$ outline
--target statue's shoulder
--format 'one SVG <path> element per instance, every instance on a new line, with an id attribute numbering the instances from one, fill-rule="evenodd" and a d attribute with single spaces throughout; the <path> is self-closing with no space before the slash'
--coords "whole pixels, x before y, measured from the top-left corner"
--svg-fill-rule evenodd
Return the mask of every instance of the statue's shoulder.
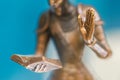
<path id="1" fill-rule="evenodd" d="M 42 33 L 47 31 L 49 26 L 50 18 L 50 11 L 46 11 L 48 12 L 44 12 L 41 16 L 39 20 L 39 24 L 38 27 L 37 32 Z"/>
<path id="2" fill-rule="evenodd" d="M 89 5 L 79 4 L 78 3 L 78 7 L 77 5 L 78 12 L 82 12 L 80 11 L 85 12 L 90 8 L 94 8 L 93 9 L 95 8 Z"/>

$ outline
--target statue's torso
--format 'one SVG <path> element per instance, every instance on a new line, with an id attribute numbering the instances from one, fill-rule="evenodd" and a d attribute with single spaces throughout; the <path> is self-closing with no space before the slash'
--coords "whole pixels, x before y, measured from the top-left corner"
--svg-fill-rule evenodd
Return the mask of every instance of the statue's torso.
<path id="1" fill-rule="evenodd" d="M 77 19 L 77 13 L 76 8 L 74 8 L 72 13 L 68 15 L 63 17 L 64 16 L 60 17 L 58 16 L 53 13 L 51 13 L 50 22 L 50 27 L 49 25 L 51 35 L 53 38 L 55 42 L 60 58 L 63 64 L 64 63 L 76 63 L 74 62 L 79 61 L 80 57 L 81 56 L 82 56 L 83 49 L 84 47 L 84 43 L 80 33 Z"/>
<path id="2" fill-rule="evenodd" d="M 51 35 L 54 40 L 55 44 L 57 48 L 60 59 L 63 65 L 63 68 L 55 71 L 54 72 L 52 75 L 51 80 L 94 80 L 89 72 L 85 67 L 83 63 L 80 60 L 83 54 L 84 47 L 84 43 L 83 39 L 79 30 L 79 27 L 77 19 L 78 15 L 77 14 L 77 10 L 74 6 L 74 8 L 70 15 L 66 16 L 59 17 L 57 16 L 53 13 L 50 14 L 50 23 L 49 28 Z M 84 20 L 85 18 L 85 9 L 80 8 L 79 12 L 83 15 L 81 15 Z"/>

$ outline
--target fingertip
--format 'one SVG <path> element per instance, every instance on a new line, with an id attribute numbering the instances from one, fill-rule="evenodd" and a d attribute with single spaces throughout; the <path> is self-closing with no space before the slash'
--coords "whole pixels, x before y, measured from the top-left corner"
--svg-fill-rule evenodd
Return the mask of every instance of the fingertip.
<path id="1" fill-rule="evenodd" d="M 82 16 L 78 15 L 78 19 L 82 18 L 80 17 Z"/>
<path id="2" fill-rule="evenodd" d="M 96 10 L 94 8 L 90 8 L 87 10 L 94 11 Z"/>

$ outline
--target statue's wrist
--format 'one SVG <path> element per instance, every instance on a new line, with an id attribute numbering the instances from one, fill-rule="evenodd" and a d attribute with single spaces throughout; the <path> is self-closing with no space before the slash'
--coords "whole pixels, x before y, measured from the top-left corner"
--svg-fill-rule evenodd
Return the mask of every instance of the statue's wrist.
<path id="1" fill-rule="evenodd" d="M 36 51 L 35 55 L 38 56 L 43 56 L 43 53 L 42 53 L 38 51 Z"/>
<path id="2" fill-rule="evenodd" d="M 86 45 L 90 47 L 94 46 L 96 43 L 96 39 L 94 38 L 90 40 L 85 40 Z"/>

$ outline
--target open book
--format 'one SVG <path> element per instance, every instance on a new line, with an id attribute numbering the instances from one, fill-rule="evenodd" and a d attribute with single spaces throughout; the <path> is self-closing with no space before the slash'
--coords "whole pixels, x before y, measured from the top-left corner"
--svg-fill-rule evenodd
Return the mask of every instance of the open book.
<path id="1" fill-rule="evenodd" d="M 21 65 L 25 67 L 25 68 L 38 73 L 51 71 L 52 70 L 58 69 L 62 68 L 62 65 L 60 61 L 55 59 L 50 59 L 43 56 L 42 57 L 40 56 L 35 56 L 31 55 L 33 56 L 25 55 L 27 56 L 22 55 L 18 55 L 16 54 L 12 56 L 11 59 Z"/>

